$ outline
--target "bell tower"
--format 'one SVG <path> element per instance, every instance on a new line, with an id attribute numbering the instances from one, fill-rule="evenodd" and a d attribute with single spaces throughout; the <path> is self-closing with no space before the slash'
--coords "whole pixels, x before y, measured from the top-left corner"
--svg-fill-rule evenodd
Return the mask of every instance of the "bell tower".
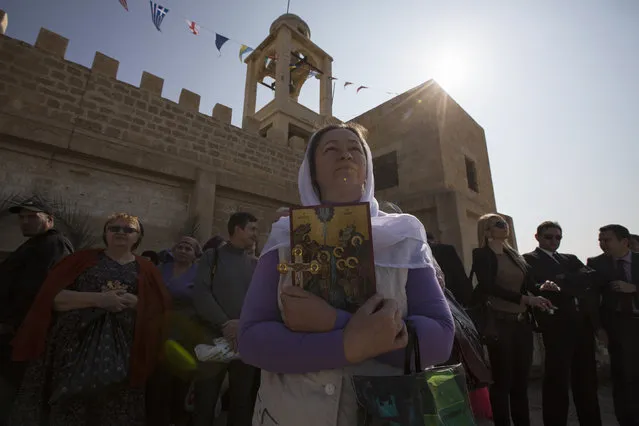
<path id="1" fill-rule="evenodd" d="M 243 128 L 249 119 L 257 120 L 259 133 L 273 140 L 288 143 L 289 139 L 296 136 L 307 140 L 311 133 L 324 122 L 332 117 L 332 58 L 309 39 L 311 35 L 309 26 L 297 15 L 287 13 L 279 17 L 272 23 L 268 37 L 245 59 L 247 67 L 243 120 Z M 319 114 L 300 104 L 298 98 L 304 83 L 310 78 L 318 78 L 320 82 L 320 101 Z M 256 112 L 257 84 L 265 85 L 274 91 L 274 99 Z M 267 84 L 264 80 L 268 77 L 272 78 Z"/>

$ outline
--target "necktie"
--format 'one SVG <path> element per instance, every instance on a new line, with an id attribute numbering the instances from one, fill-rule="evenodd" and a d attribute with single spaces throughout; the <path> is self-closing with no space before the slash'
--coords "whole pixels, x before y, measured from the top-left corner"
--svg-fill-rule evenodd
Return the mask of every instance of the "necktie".
<path id="1" fill-rule="evenodd" d="M 616 262 L 617 268 L 617 276 L 619 280 L 623 281 L 628 282 L 628 278 L 626 272 L 625 266 L 626 262 L 622 259 L 618 259 Z"/>
<path id="2" fill-rule="evenodd" d="M 619 297 L 619 305 L 621 312 L 632 312 L 632 294 L 618 293 Z M 628 278 L 625 267 L 626 262 L 622 259 L 617 259 L 616 264 L 616 272 L 617 280 L 628 282 Z"/>
<path id="3" fill-rule="evenodd" d="M 552 257 L 557 263 L 561 265 L 562 262 L 560 257 L 556 251 L 555 253 L 553 253 Z"/>

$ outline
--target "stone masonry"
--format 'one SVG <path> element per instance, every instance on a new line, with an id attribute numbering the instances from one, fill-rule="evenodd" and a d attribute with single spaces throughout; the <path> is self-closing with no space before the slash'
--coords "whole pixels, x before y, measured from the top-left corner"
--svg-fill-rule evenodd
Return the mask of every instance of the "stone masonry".
<path id="1" fill-rule="evenodd" d="M 81 207 L 94 216 L 97 235 L 106 216 L 114 211 L 126 211 L 140 216 L 146 227 L 146 238 L 141 248 L 161 249 L 170 245 L 189 217 L 197 217 L 200 225 L 199 235 L 203 240 L 216 232 L 226 236 L 226 221 L 231 212 L 246 209 L 260 217 L 263 244 L 276 208 L 297 203 L 297 171 L 302 153 L 294 148 L 272 143 L 256 133 L 231 126 L 231 108 L 217 104 L 210 116 L 199 113 L 200 96 L 183 88 L 178 103 L 162 98 L 163 79 L 144 71 L 139 88 L 116 80 L 119 62 L 98 52 L 90 69 L 63 59 L 69 40 L 42 28 L 34 46 L 0 34 L 0 189 L 5 193 L 26 193 L 36 190 L 62 195 L 68 199 L 76 199 Z M 6 217 L 0 223 L 0 251 L 11 251 L 22 240 L 14 221 Z"/>
<path id="2" fill-rule="evenodd" d="M 240 210 L 252 211 L 261 221 L 262 245 L 278 207 L 297 204 L 297 171 L 307 142 L 299 135 L 309 133 L 331 115 L 331 97 L 324 97 L 322 113 L 300 122 L 294 97 L 288 99 L 288 84 L 280 85 L 280 100 L 266 106 L 273 110 L 254 112 L 251 91 L 263 71 L 256 68 L 273 48 L 279 58 L 299 49 L 330 72 L 331 58 L 310 41 L 310 28 L 297 15 L 284 15 L 276 20 L 263 44 L 247 60 L 247 104 L 252 107 L 243 114 L 242 129 L 231 125 L 232 109 L 217 103 L 210 116 L 199 113 L 200 96 L 183 88 L 178 103 L 162 98 L 163 79 L 144 71 L 138 88 L 117 80 L 119 61 L 96 52 L 91 69 L 64 59 L 68 40 L 43 28 L 34 46 L 0 35 L 0 193 L 43 191 L 75 201 L 92 215 L 97 235 L 107 214 L 123 210 L 142 217 L 147 234 L 141 249 L 162 249 L 170 246 L 187 221 L 197 218 L 200 227 L 198 236 L 202 241 L 215 234 L 226 235 L 225 225 L 230 213 Z M 367 128 L 375 163 L 377 198 L 397 203 L 404 211 L 415 214 L 440 240 L 455 245 L 469 270 L 471 251 L 477 245 L 476 220 L 483 214 L 496 210 L 484 130 L 434 81 L 429 81 L 353 119 Z M 22 239 L 14 220 L 0 219 L 0 252 L 13 250 Z M 283 73 L 289 65 L 277 64 L 277 75 L 300 86 L 307 77 Z M 0 12 L 0 20 L 6 27 L 7 15 Z"/>
<path id="3" fill-rule="evenodd" d="M 469 270 L 470 268 L 472 249 L 477 247 L 477 221 L 481 215 L 496 211 L 496 206 L 484 131 L 437 83 L 431 80 L 392 99 L 352 120 L 369 129 L 368 141 L 375 156 L 375 175 L 378 186 L 376 193 L 377 199 L 395 202 L 405 211 L 416 215 L 424 224 L 426 229 L 443 242 L 454 245 Z M 395 172 L 376 161 L 389 156 L 394 158 L 398 166 L 395 176 L 388 177 Z M 504 215 L 513 230 L 512 219 Z M 516 247 L 516 241 L 513 234 L 512 244 Z"/>

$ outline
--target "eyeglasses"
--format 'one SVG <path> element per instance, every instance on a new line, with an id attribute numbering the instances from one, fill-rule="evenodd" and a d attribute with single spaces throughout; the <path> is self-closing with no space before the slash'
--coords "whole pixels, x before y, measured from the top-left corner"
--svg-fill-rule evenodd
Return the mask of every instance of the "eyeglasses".
<path id="1" fill-rule="evenodd" d="M 543 239 L 548 240 L 555 240 L 560 241 L 562 240 L 562 236 L 560 235 L 543 235 Z"/>
<path id="2" fill-rule="evenodd" d="M 496 221 L 493 226 L 497 228 L 504 229 L 507 227 L 507 223 L 503 221 Z"/>
<path id="3" fill-rule="evenodd" d="M 120 226 L 112 225 L 107 227 L 107 231 L 114 233 L 122 233 L 129 234 L 133 233 L 138 232 L 138 230 L 132 227 L 128 226 Z"/>

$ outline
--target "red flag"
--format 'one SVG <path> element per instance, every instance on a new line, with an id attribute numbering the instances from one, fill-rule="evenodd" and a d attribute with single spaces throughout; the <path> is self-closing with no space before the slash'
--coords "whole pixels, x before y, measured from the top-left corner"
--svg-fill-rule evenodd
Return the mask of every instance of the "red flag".
<path id="1" fill-rule="evenodd" d="M 358 92 L 363 89 L 367 89 L 369 88 L 365 86 L 361 86 L 357 88 L 356 93 L 360 93 Z"/>
<path id="2" fill-rule="evenodd" d="M 186 20 L 189 29 L 194 35 L 198 35 L 200 27 L 195 22 L 188 20 Z"/>
<path id="3" fill-rule="evenodd" d="M 119 0 L 120 3 L 125 10 L 128 11 L 129 9 L 128 10 L 127 0 Z"/>

